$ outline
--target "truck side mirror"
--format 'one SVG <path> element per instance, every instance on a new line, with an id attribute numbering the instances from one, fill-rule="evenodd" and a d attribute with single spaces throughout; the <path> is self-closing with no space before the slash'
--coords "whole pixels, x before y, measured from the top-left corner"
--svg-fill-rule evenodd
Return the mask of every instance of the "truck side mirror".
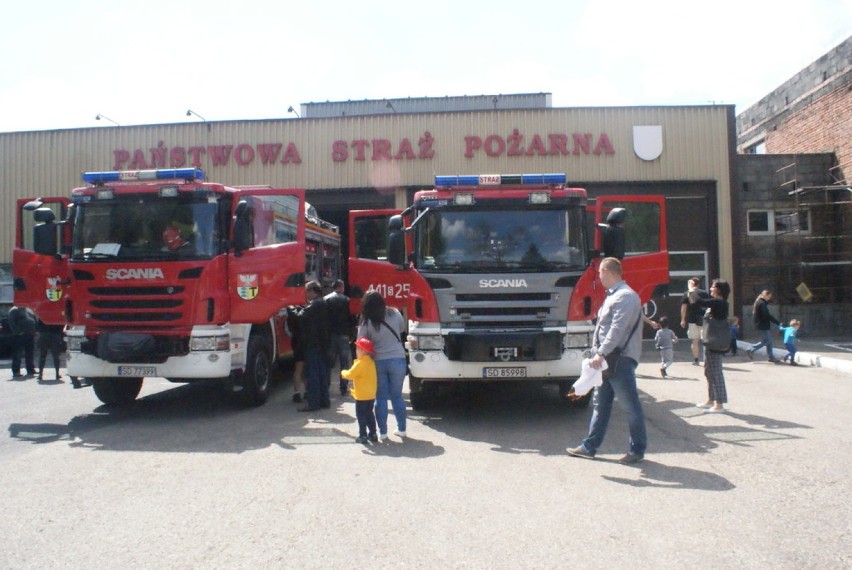
<path id="1" fill-rule="evenodd" d="M 46 255 L 58 255 L 57 225 L 55 222 L 55 213 L 49 208 L 41 207 L 34 210 L 33 217 L 37 224 L 33 229 L 33 249 L 37 254 Z"/>
<path id="2" fill-rule="evenodd" d="M 604 257 L 614 257 L 620 260 L 624 258 L 626 244 L 625 239 L 625 232 L 623 226 L 627 212 L 625 208 L 613 208 L 609 213 L 606 219 L 607 224 L 598 224 L 602 229 L 602 244 Z"/>
<path id="3" fill-rule="evenodd" d="M 388 261 L 396 265 L 405 265 L 405 235 L 403 229 L 403 220 L 401 215 L 395 215 L 390 217 L 388 224 L 388 252 L 387 257 Z"/>
<path id="4" fill-rule="evenodd" d="M 237 205 L 235 211 L 233 233 L 233 242 L 236 255 L 240 255 L 241 252 L 251 247 L 252 230 L 250 220 L 250 210 L 248 202 L 244 200 L 240 200 Z"/>

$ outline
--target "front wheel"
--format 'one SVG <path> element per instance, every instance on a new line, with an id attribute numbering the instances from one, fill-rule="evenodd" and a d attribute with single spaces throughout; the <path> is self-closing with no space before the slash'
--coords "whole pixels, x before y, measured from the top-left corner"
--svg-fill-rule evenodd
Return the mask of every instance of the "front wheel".
<path id="1" fill-rule="evenodd" d="M 131 404 L 137 397 L 141 389 L 143 382 L 143 378 L 106 377 L 92 379 L 92 387 L 98 399 L 106 405 L 123 406 Z"/>
<path id="2" fill-rule="evenodd" d="M 270 352 L 262 335 L 255 335 L 250 338 L 247 354 L 246 368 L 243 374 L 243 388 L 240 395 L 244 404 L 251 406 L 260 406 L 268 400 L 272 370 Z"/>

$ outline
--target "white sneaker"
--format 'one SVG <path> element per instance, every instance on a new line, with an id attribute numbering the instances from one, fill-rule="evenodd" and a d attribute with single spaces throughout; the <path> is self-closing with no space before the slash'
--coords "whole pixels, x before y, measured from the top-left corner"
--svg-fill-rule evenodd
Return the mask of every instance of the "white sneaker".
<path id="1" fill-rule="evenodd" d="M 385 441 L 388 439 L 388 435 L 386 434 L 379 434 L 379 441 Z"/>
<path id="2" fill-rule="evenodd" d="M 396 430 L 395 432 L 394 430 L 394 435 L 395 435 L 402 438 L 408 437 L 405 431 Z"/>

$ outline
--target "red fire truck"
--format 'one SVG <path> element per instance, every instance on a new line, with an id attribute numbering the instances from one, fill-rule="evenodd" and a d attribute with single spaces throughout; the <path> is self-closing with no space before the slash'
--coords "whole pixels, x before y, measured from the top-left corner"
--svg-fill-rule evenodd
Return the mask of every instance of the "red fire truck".
<path id="1" fill-rule="evenodd" d="M 339 229 L 318 219 L 305 202 L 303 190 L 284 190 L 258 186 L 230 187 L 204 181 L 202 170 L 190 168 L 134 171 L 88 172 L 82 176 L 88 186 L 72 190 L 71 197 L 19 201 L 16 245 L 13 255 L 15 303 L 31 307 L 46 324 L 65 324 L 68 375 L 90 382 L 98 398 L 106 404 L 126 404 L 136 399 L 145 377 L 164 377 L 177 383 L 212 378 L 226 381 L 245 403 L 256 406 L 266 401 L 273 364 L 292 355 L 290 340 L 283 332 L 287 306 L 304 304 L 304 281 L 316 278 L 328 286 L 339 275 Z"/>
<path id="2" fill-rule="evenodd" d="M 591 348 L 594 318 L 605 294 L 596 276 L 601 257 L 608 255 L 623 256 L 624 277 L 646 303 L 653 295 L 662 295 L 668 283 L 664 196 L 640 195 L 600 196 L 589 206 L 585 189 L 567 187 L 565 174 L 437 176 L 435 188 L 417 193 L 411 206 L 403 212 L 392 210 L 350 212 L 350 238 L 349 281 L 353 295 L 377 289 L 387 300 L 407 314 L 411 404 L 417 409 L 431 403 L 440 384 L 455 381 L 528 380 L 559 382 L 561 394 L 566 394 L 580 373 L 581 362 Z M 628 224 L 621 224 L 629 211 Z"/>

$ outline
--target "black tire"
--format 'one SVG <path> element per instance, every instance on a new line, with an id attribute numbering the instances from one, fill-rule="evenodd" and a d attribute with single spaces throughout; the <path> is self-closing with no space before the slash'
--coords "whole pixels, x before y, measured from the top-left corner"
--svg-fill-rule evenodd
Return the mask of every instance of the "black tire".
<path id="1" fill-rule="evenodd" d="M 92 379 L 92 386 L 95 393 L 99 400 L 107 405 L 114 406 L 125 406 L 133 403 L 136 399 L 141 389 L 143 382 L 143 378 L 107 377 Z"/>
<path id="2" fill-rule="evenodd" d="M 260 335 L 253 335 L 250 339 L 247 354 L 246 368 L 242 378 L 243 388 L 240 392 L 241 402 L 248 406 L 259 406 L 267 402 L 272 375 L 272 367 L 270 351 L 264 336 Z"/>

